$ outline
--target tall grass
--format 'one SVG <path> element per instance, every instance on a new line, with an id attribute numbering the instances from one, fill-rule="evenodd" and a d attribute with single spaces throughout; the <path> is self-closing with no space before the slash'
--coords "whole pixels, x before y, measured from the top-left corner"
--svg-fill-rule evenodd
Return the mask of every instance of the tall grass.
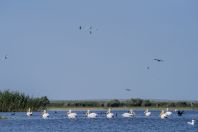
<path id="1" fill-rule="evenodd" d="M 34 98 L 24 94 L 24 93 L 17 92 L 6 90 L 4 91 L 0 91 L 0 111 L 3 112 L 20 111 L 25 111 L 29 108 L 31 108 L 33 110 L 37 110 L 45 108 L 49 103 L 49 101 L 47 97 L 46 96 L 38 98 Z"/>

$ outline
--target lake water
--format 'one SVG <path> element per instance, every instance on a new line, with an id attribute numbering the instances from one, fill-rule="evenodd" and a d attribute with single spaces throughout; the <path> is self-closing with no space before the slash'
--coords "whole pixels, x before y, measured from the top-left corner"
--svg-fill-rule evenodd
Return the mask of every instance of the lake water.
<path id="1" fill-rule="evenodd" d="M 115 113 L 113 114 L 117 113 L 117 117 L 110 119 L 106 119 L 104 112 L 106 111 L 100 111 L 93 111 L 98 113 L 99 117 L 95 119 L 87 119 L 84 115 L 85 111 L 75 111 L 79 116 L 75 119 L 68 119 L 65 115 L 65 111 L 49 111 L 50 117 L 47 119 L 42 119 L 39 112 L 34 112 L 32 117 L 27 117 L 25 112 L 16 112 L 15 115 L 11 115 L 11 113 L 5 112 L 6 113 L 1 112 L 0 115 L 8 117 L 8 120 L 0 120 L 0 132 L 198 132 L 198 111 L 185 111 L 184 115 L 179 118 L 175 112 L 167 119 L 160 119 L 159 116 L 160 111 L 155 110 L 150 112 L 153 114 L 149 117 L 144 117 L 143 110 L 136 110 L 136 117 L 130 118 L 121 118 L 121 114 L 127 111 L 123 111 L 116 110 L 111 112 Z M 187 125 L 187 122 L 192 120 L 193 118 L 197 121 L 194 126 Z"/>

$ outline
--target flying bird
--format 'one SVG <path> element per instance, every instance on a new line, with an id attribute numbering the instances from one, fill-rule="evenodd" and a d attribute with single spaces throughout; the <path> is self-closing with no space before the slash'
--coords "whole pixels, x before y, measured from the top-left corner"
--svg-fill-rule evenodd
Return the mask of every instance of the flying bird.
<path id="1" fill-rule="evenodd" d="M 98 31 L 98 28 L 94 28 L 93 26 L 85 26 L 85 27 L 84 29 L 81 25 L 78 27 L 79 30 L 83 30 L 87 32 L 91 35 L 92 34 L 96 31 Z"/>
<path id="2" fill-rule="evenodd" d="M 2 58 L 0 58 L 0 61 L 4 61 L 4 60 L 8 59 L 8 55 L 6 55 Z"/>
<path id="3" fill-rule="evenodd" d="M 8 57 L 6 54 L 4 58 L 5 60 L 9 58 Z"/>
<path id="4" fill-rule="evenodd" d="M 148 65 L 147 67 L 148 71 L 150 68 Z"/>
<path id="5" fill-rule="evenodd" d="M 165 60 L 154 58 L 156 59 L 152 59 L 158 62 L 163 62 Z"/>
<path id="6" fill-rule="evenodd" d="M 131 89 L 127 89 L 129 88 L 125 89 L 127 91 L 131 91 Z"/>

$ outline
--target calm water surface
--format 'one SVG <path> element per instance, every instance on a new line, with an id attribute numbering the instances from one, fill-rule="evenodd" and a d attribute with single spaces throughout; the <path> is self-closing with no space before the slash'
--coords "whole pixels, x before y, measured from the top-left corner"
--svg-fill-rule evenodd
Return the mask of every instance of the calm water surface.
<path id="1" fill-rule="evenodd" d="M 143 110 L 136 110 L 136 117 L 130 118 L 121 118 L 121 114 L 127 111 L 112 111 L 114 114 L 117 113 L 117 117 L 110 119 L 106 119 L 105 116 L 104 111 L 93 111 L 98 113 L 99 117 L 95 119 L 87 119 L 84 115 L 85 111 L 76 111 L 79 116 L 75 119 L 68 119 L 65 115 L 65 111 L 57 111 L 57 113 L 54 111 L 49 111 L 50 117 L 47 119 L 42 119 L 39 112 L 34 112 L 32 117 L 27 117 L 25 112 L 17 112 L 12 117 L 11 113 L 0 113 L 0 115 L 8 117 L 8 120 L 0 120 L 0 132 L 198 132 L 198 111 L 185 111 L 185 113 L 182 117 L 178 117 L 176 113 L 173 113 L 169 119 L 165 119 L 163 120 L 159 118 L 160 111 L 151 111 L 152 115 L 149 117 L 144 117 Z M 187 125 L 187 122 L 192 120 L 193 118 L 197 121 L 194 126 Z"/>

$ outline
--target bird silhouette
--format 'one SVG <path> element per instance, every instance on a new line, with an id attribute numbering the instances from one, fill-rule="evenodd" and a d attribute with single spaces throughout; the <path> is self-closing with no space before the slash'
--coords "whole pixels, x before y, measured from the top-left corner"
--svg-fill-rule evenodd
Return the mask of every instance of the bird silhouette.
<path id="1" fill-rule="evenodd" d="M 131 91 L 131 89 L 127 89 L 129 88 L 125 89 L 127 91 Z"/>
<path id="2" fill-rule="evenodd" d="M 0 58 L 0 61 L 4 61 L 4 60 L 8 59 L 8 55 L 3 56 L 5 57 Z"/>
<path id="3" fill-rule="evenodd" d="M 165 60 L 154 58 L 156 59 L 152 59 L 158 62 L 163 62 Z"/>
<path id="4" fill-rule="evenodd" d="M 80 30 L 85 31 L 89 33 L 91 35 L 94 33 L 96 32 L 94 31 L 98 31 L 98 28 L 94 28 L 93 26 L 85 26 L 85 28 L 82 28 L 84 27 L 80 25 L 78 28 Z"/>
<path id="5" fill-rule="evenodd" d="M 184 113 L 184 111 L 179 111 L 181 110 L 177 111 L 177 115 L 180 116 L 182 116 Z"/>
<path id="6" fill-rule="evenodd" d="M 9 58 L 8 57 L 6 54 L 4 58 L 5 60 Z"/>

